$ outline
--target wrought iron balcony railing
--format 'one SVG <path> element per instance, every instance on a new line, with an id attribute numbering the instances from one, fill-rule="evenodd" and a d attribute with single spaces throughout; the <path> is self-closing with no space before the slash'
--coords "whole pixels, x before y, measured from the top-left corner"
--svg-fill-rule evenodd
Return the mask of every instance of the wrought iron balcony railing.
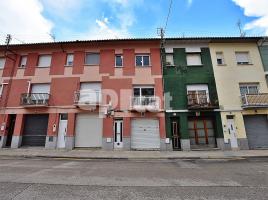
<path id="1" fill-rule="evenodd" d="M 218 107 L 219 106 L 215 103 L 211 102 L 209 98 L 209 94 L 205 93 L 207 94 L 189 94 L 187 95 L 188 103 L 188 109 L 213 109 Z"/>
<path id="2" fill-rule="evenodd" d="M 155 96 L 150 96 L 148 97 L 143 96 L 139 97 L 131 97 L 131 103 L 130 101 L 131 109 L 131 110 L 135 110 L 139 112 L 143 112 L 148 111 L 155 112 L 160 110 L 160 98 Z"/>
<path id="3" fill-rule="evenodd" d="M 242 106 L 244 108 L 249 108 L 264 107 L 268 107 L 268 93 L 260 93 L 258 94 L 246 94 L 241 96 Z"/>
<path id="4" fill-rule="evenodd" d="M 101 101 L 101 91 L 97 90 L 79 90 L 81 91 L 76 91 L 74 95 L 74 104 L 79 105 L 92 105 L 97 106 L 95 105 L 100 105 Z"/>
<path id="5" fill-rule="evenodd" d="M 21 99 L 20 104 L 23 106 L 35 106 L 33 107 L 40 106 L 48 106 L 49 102 L 50 94 L 46 93 L 25 93 L 21 94 Z"/>

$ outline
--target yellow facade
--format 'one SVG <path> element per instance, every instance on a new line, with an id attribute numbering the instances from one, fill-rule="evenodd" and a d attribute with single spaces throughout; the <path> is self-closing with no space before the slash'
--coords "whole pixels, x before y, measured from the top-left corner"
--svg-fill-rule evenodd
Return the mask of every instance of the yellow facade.
<path id="1" fill-rule="evenodd" d="M 243 115 L 247 115 L 268 114 L 268 109 L 241 109 L 241 102 L 240 89 L 239 84 L 246 84 L 259 83 L 259 93 L 268 93 L 267 83 L 266 82 L 265 75 L 258 47 L 256 43 L 209 43 L 210 51 L 212 59 L 213 66 L 219 101 L 223 126 L 225 142 L 226 141 L 231 138 L 226 127 L 227 125 L 227 115 L 230 115 L 234 117 L 237 139 L 242 139 L 247 137 L 244 124 Z M 248 52 L 250 58 L 251 64 L 247 65 L 239 65 L 237 64 L 235 52 Z M 223 56 L 224 60 L 224 65 L 217 65 L 217 60 L 216 53 L 221 52 Z"/>

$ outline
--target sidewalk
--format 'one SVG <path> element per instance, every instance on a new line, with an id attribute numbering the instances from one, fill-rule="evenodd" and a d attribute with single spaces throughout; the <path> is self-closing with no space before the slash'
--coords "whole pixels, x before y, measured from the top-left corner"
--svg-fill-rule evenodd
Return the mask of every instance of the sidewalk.
<path id="1" fill-rule="evenodd" d="M 166 152 L 154 151 L 115 151 L 93 150 L 73 150 L 69 151 L 65 150 L 50 150 L 42 148 L 21 148 L 19 149 L 0 149 L 0 159 L 4 157 L 32 158 L 55 158 L 78 159 L 222 159 L 239 158 L 268 157 L 268 150 L 252 150 L 230 151 L 222 151 L 218 150 L 212 151 L 191 151 L 187 152 L 179 151 L 170 151 Z"/>

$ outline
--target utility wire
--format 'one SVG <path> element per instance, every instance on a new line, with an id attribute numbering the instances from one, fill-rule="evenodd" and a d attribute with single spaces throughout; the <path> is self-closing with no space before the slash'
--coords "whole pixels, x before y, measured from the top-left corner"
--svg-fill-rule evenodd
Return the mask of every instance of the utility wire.
<path id="1" fill-rule="evenodd" d="M 170 0 L 169 8 L 168 13 L 166 20 L 165 27 L 164 26 L 164 30 L 165 32 L 168 24 L 168 23 L 171 11 L 173 0 Z"/>

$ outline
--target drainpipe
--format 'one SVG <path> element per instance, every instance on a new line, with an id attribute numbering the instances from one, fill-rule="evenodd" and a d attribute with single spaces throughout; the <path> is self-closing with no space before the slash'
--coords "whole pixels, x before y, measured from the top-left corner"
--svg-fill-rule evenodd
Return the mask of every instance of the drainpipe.
<path id="1" fill-rule="evenodd" d="M 30 92 L 31 82 L 30 80 L 26 82 L 28 82 L 27 94 L 31 93 Z"/>

